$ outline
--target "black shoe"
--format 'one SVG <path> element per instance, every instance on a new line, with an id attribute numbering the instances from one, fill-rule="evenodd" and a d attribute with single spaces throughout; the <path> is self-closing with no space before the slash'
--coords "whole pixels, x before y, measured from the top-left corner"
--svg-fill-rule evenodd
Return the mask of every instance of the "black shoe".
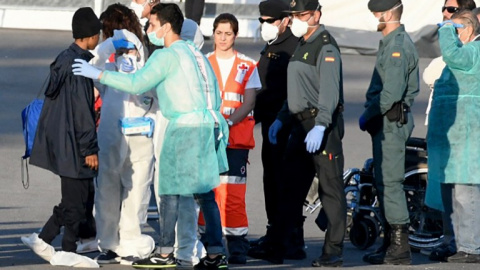
<path id="1" fill-rule="evenodd" d="M 227 260 L 225 255 L 221 254 L 220 254 L 213 258 L 210 258 L 208 255 L 200 259 L 200 261 L 196 266 L 195 264 L 194 269 L 228 269 L 228 265 Z"/>
<path id="2" fill-rule="evenodd" d="M 480 263 L 480 254 L 471 254 L 461 251 L 460 251 L 456 253 L 456 254 L 449 257 L 448 257 L 447 261 L 453 263 Z"/>
<path id="3" fill-rule="evenodd" d="M 255 247 L 261 245 L 266 240 L 266 236 L 263 236 L 259 238 L 254 240 L 249 241 L 250 245 L 250 247 Z"/>
<path id="4" fill-rule="evenodd" d="M 172 252 L 167 256 L 163 256 L 160 254 L 152 254 L 149 258 L 143 259 L 133 262 L 132 267 L 138 269 L 143 269 L 148 268 L 152 269 L 165 268 L 176 268 L 176 262 Z"/>
<path id="5" fill-rule="evenodd" d="M 456 254 L 456 252 L 453 247 L 452 247 L 448 245 L 444 245 L 432 250 L 432 251 L 429 256 L 429 260 L 436 261 L 440 261 L 445 262 L 449 261 L 447 259 L 452 256 Z"/>
<path id="6" fill-rule="evenodd" d="M 104 250 L 106 251 L 103 251 L 93 260 L 97 261 L 98 264 L 115 264 L 120 263 L 121 259 L 120 255 L 119 257 L 115 252 L 108 250 Z"/>
<path id="7" fill-rule="evenodd" d="M 247 262 L 246 256 L 244 255 L 230 255 L 228 259 L 228 263 L 231 264 L 246 264 Z"/>
<path id="8" fill-rule="evenodd" d="M 343 259 L 341 256 L 324 254 L 323 255 L 313 261 L 312 264 L 313 267 L 342 267 L 343 263 Z"/>
<path id="9" fill-rule="evenodd" d="M 250 257 L 257 259 L 265 260 L 270 262 L 274 264 L 283 264 L 284 259 L 283 256 L 280 256 L 279 253 L 274 251 L 273 248 L 268 245 L 264 244 L 260 244 L 262 245 L 251 247 L 249 250 L 247 254 Z"/>
<path id="10" fill-rule="evenodd" d="M 288 251 L 285 255 L 285 259 L 294 260 L 302 260 L 306 258 L 307 256 L 305 250 L 302 248 L 298 248 L 297 250 L 293 251 Z"/>

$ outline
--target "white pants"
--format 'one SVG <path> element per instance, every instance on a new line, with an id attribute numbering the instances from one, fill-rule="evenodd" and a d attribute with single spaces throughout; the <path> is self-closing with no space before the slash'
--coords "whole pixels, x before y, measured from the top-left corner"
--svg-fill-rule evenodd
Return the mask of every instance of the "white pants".
<path id="1" fill-rule="evenodd" d="M 99 243 L 99 247 L 103 250 L 112 250 L 122 257 L 129 256 L 144 258 L 149 256 L 154 248 L 154 240 L 149 235 L 142 235 L 141 230 L 142 226 L 146 223 L 147 214 L 151 193 L 150 189 L 153 173 L 153 149 L 151 139 L 141 136 L 131 136 L 127 141 L 128 153 L 123 165 L 115 168 L 110 168 L 106 165 L 102 166 L 102 160 L 108 159 L 109 151 L 99 152 L 99 173 L 97 179 L 95 201 L 97 236 Z"/>
<path id="2" fill-rule="evenodd" d="M 200 258 L 207 254 L 202 244 L 198 239 L 197 230 L 199 207 L 198 205 L 192 196 L 180 196 L 178 218 L 176 228 L 175 257 L 178 259 L 192 262 L 193 264 L 197 264 Z M 158 177 L 159 159 L 164 139 L 165 131 L 168 124 L 168 119 L 165 118 L 160 111 L 157 111 L 155 123 L 154 145 L 155 157 L 154 189 L 157 205 L 157 209 L 159 209 L 160 201 L 158 182 L 159 183 Z"/>

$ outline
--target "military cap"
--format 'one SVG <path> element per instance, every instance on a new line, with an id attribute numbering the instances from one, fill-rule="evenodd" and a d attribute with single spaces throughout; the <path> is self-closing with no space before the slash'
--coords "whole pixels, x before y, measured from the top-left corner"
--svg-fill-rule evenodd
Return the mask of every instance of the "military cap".
<path id="1" fill-rule="evenodd" d="M 266 16 L 276 18 L 283 18 L 287 16 L 288 16 L 288 12 L 289 6 L 287 1 L 285 0 L 268 0 L 260 2 L 259 6 L 260 16 Z"/>
<path id="2" fill-rule="evenodd" d="M 289 13 L 295 13 L 299 12 L 308 11 L 320 10 L 321 6 L 319 2 L 319 0 L 291 0 L 289 5 L 290 5 Z"/>
<path id="3" fill-rule="evenodd" d="M 401 3 L 401 0 L 370 0 L 368 4 L 368 7 L 371 12 L 382 12 L 387 11 L 391 9 L 396 6 L 396 5 Z"/>

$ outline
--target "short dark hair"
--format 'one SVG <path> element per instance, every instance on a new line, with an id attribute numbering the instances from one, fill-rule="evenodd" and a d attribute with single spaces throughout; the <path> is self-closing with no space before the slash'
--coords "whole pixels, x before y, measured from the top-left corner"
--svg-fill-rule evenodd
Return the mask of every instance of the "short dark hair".
<path id="1" fill-rule="evenodd" d="M 142 43 L 143 41 L 142 27 L 137 16 L 136 15 L 133 10 L 124 5 L 118 3 L 108 6 L 107 8 L 100 16 L 100 20 L 102 23 L 103 37 L 105 39 L 113 36 L 113 31 L 118 30 L 125 29 L 135 34 Z"/>
<path id="2" fill-rule="evenodd" d="M 180 35 L 184 19 L 182 12 L 177 4 L 171 3 L 159 3 L 153 7 L 150 13 L 152 15 L 156 15 L 161 24 L 170 23 L 172 28 L 172 31 L 176 34 Z"/>
<path id="3" fill-rule="evenodd" d="M 476 6 L 476 5 L 474 1 L 475 0 L 456 0 L 458 5 L 459 10 L 465 9 L 468 10 L 472 10 L 477 7 Z M 444 4 L 445 2 L 446 4 L 447 0 L 445 0 Z"/>
<path id="4" fill-rule="evenodd" d="M 220 23 L 229 23 L 235 35 L 237 35 L 239 27 L 237 18 L 232 14 L 228 13 L 222 13 L 215 18 L 213 25 L 213 31 L 215 32 L 216 29 Z"/>
<path id="5" fill-rule="evenodd" d="M 399 2 L 393 7 L 396 9 L 392 10 L 392 12 L 396 19 L 397 18 L 399 20 L 401 19 L 403 12 L 403 3 L 401 1 L 397 1 Z"/>

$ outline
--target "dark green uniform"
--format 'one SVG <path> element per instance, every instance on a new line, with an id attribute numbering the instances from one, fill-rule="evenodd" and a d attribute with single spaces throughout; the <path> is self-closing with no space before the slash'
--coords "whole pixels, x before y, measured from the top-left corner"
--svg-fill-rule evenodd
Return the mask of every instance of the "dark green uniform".
<path id="1" fill-rule="evenodd" d="M 307 40 L 301 39 L 288 66 L 288 79 L 287 96 L 288 104 L 279 112 L 278 119 L 284 123 L 292 121 L 292 129 L 289 136 L 282 166 L 282 180 L 285 184 L 282 196 L 282 200 L 278 215 L 282 219 L 273 225 L 274 229 L 281 228 L 273 238 L 280 239 L 284 237 L 283 244 L 287 243 L 288 238 L 295 227 L 303 223 L 303 219 L 297 220 L 292 219 L 298 213 L 302 211 L 303 204 L 314 177 L 316 173 L 319 180 L 319 196 L 328 219 L 328 225 L 322 253 L 325 257 L 336 256 L 341 258 L 343 251 L 343 244 L 346 222 L 346 205 L 342 175 L 344 162 L 342 143 L 344 132 L 344 124 L 342 112 L 343 96 L 342 64 L 339 49 L 335 41 L 322 24 Z M 319 150 L 315 153 L 309 153 L 306 149 L 305 139 L 308 132 L 317 124 L 326 127 L 322 143 Z"/>
<path id="2" fill-rule="evenodd" d="M 419 94 L 419 80 L 418 55 L 413 43 L 402 25 L 387 35 L 380 42 L 376 64 L 366 96 L 365 111 L 362 116 L 367 122 L 367 130 L 372 137 L 375 179 L 381 206 L 387 220 L 391 224 L 404 224 L 409 223 L 409 215 L 402 183 L 404 179 L 405 167 L 405 144 L 413 129 L 414 125 L 412 115 L 408 111 L 407 124 L 402 124 L 398 121 L 390 121 L 386 115 L 395 103 L 402 102 L 409 107 L 413 104 L 414 98 Z"/>

